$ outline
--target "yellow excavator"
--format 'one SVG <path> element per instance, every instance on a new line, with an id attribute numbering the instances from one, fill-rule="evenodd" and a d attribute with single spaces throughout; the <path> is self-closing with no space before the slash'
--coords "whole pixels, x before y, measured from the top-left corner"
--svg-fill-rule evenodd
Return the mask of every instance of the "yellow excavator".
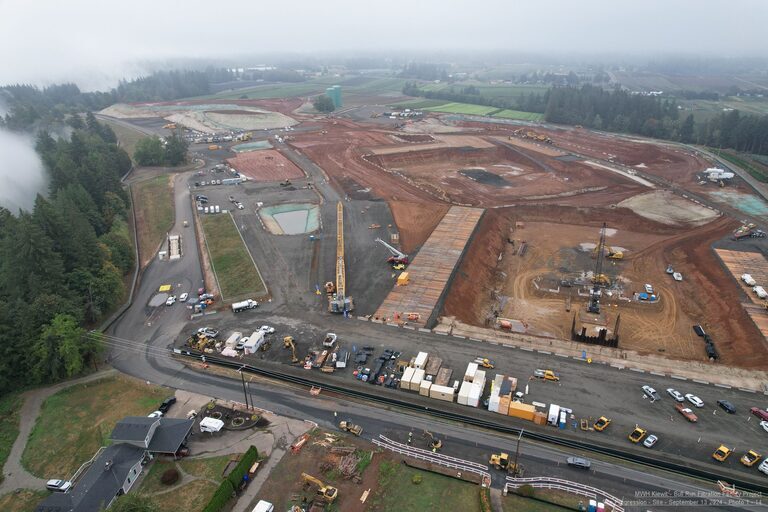
<path id="1" fill-rule="evenodd" d="M 317 489 L 316 496 L 326 502 L 331 504 L 338 497 L 338 489 L 331 486 L 327 486 L 320 480 L 306 473 L 302 473 L 302 477 L 305 485 L 314 485 Z"/>
<path id="2" fill-rule="evenodd" d="M 292 363 L 295 364 L 299 362 L 299 359 L 297 358 L 296 351 L 295 342 L 292 336 L 284 336 L 284 348 L 291 350 L 292 354 Z"/>
<path id="3" fill-rule="evenodd" d="M 435 453 L 439 451 L 442 447 L 442 441 L 434 436 L 431 432 L 424 430 L 424 436 L 429 438 L 430 440 L 428 444 L 430 449 Z"/>

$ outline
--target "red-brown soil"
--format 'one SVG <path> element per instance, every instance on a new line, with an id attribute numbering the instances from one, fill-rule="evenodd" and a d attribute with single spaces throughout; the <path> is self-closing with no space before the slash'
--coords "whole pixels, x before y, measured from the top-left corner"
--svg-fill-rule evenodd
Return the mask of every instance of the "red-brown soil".
<path id="1" fill-rule="evenodd" d="M 400 243 L 403 252 L 409 253 L 414 251 L 423 244 L 451 206 L 446 204 L 426 202 L 419 203 L 399 201 L 390 201 L 389 206 L 396 224 L 400 232 Z"/>
<path id="2" fill-rule="evenodd" d="M 240 153 L 233 157 L 225 160 L 233 169 L 255 181 L 279 181 L 287 179 L 296 179 L 305 177 L 303 171 L 276 150 L 262 150 Z"/>

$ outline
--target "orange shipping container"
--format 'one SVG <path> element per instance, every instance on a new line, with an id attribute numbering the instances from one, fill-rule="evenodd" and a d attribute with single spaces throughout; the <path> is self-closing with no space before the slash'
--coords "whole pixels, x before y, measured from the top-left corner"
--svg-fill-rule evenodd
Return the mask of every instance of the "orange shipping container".
<path id="1" fill-rule="evenodd" d="M 507 396 L 504 396 L 500 397 L 499 402 L 498 414 L 508 415 L 509 406 L 511 402 L 511 398 L 508 394 Z"/>
<path id="2" fill-rule="evenodd" d="M 545 413 L 537 411 L 534 415 L 534 417 L 533 422 L 538 425 L 545 425 L 546 423 L 547 417 Z"/>
<path id="3" fill-rule="evenodd" d="M 536 410 L 534 406 L 518 402 L 510 402 L 508 414 L 510 416 L 516 417 L 530 421 L 533 421 Z"/>

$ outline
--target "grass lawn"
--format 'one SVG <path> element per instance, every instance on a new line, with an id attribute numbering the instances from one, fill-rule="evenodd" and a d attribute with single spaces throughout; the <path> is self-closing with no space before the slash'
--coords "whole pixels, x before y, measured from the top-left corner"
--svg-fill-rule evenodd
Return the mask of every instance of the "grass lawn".
<path id="1" fill-rule="evenodd" d="M 723 159 L 740 167 L 746 171 L 757 180 L 764 183 L 768 183 L 768 173 L 766 173 L 760 169 L 755 165 L 751 164 L 747 159 L 727 151 L 719 151 L 715 149 L 710 149 L 710 151 L 717 154 Z"/>
<path id="2" fill-rule="evenodd" d="M 40 501 L 51 493 L 44 491 L 23 489 L 17 492 L 12 492 L 0 495 L 0 509 L 4 512 L 33 512 Z"/>
<path id="3" fill-rule="evenodd" d="M 175 468 L 176 464 L 172 461 L 160 460 L 155 460 L 151 465 L 149 470 L 144 476 L 139 488 L 139 493 L 146 495 L 150 495 L 160 491 L 165 491 L 170 489 L 174 486 L 167 486 L 161 482 L 161 477 L 166 470 Z"/>
<path id="4" fill-rule="evenodd" d="M 451 113 L 473 115 L 486 115 L 499 110 L 498 108 L 479 105 L 452 102 L 440 106 L 423 108 L 423 110 L 427 111 Z"/>
<path id="5" fill-rule="evenodd" d="M 183 459 L 178 464 L 185 473 L 200 477 L 219 481 L 223 479 L 223 471 L 230 460 L 237 458 L 237 453 L 227 455 L 203 458 Z"/>
<path id="6" fill-rule="evenodd" d="M 455 510 L 465 512 L 480 512 L 480 489 L 478 485 L 468 483 L 438 474 L 417 470 L 395 462 L 383 461 L 379 467 L 379 487 L 374 495 L 367 500 L 370 505 L 369 510 L 373 512 L 382 512 L 394 510 L 401 512 L 433 510 Z M 412 477 L 417 474 L 424 480 L 418 485 L 412 483 Z"/>
<path id="7" fill-rule="evenodd" d="M 222 297 L 226 300 L 232 300 L 249 295 L 259 296 L 266 293 L 266 288 L 244 244 L 230 215 L 225 214 L 200 217 L 205 235 L 206 242 L 212 265 L 217 277 Z"/>
<path id="8" fill-rule="evenodd" d="M 3 467 L 8 457 L 13 444 L 18 436 L 19 428 L 19 410 L 22 404 L 22 399 L 18 393 L 9 393 L 0 399 L 0 468 Z M 3 479 L 3 475 L 0 472 L 0 483 Z"/>
<path id="9" fill-rule="evenodd" d="M 139 247 L 142 267 L 153 258 L 156 250 L 165 237 L 168 230 L 172 227 L 174 219 L 174 205 L 172 179 L 172 175 L 162 175 L 133 184 L 134 206 L 136 212 Z"/>
<path id="10" fill-rule="evenodd" d="M 523 497 L 511 493 L 507 496 L 502 498 L 502 503 L 504 512 L 562 512 L 566 509 L 557 505 L 549 504 Z"/>
<path id="11" fill-rule="evenodd" d="M 126 151 L 132 159 L 137 142 L 147 136 L 138 130 L 134 130 L 123 125 L 108 121 L 100 120 L 102 122 L 108 125 L 114 132 L 118 139 L 120 147 Z"/>
<path id="12" fill-rule="evenodd" d="M 427 108 L 436 107 L 450 103 L 446 100 L 424 99 L 414 99 L 395 103 L 388 105 L 389 107 L 400 108 L 420 109 Z"/>
<path id="13" fill-rule="evenodd" d="M 163 512 L 192 511 L 200 511 L 207 505 L 217 488 L 217 485 L 203 480 L 196 480 L 167 493 L 152 496 L 152 500 L 157 504 L 159 511 Z"/>
<path id="14" fill-rule="evenodd" d="M 168 389 L 156 386 L 147 386 L 144 382 L 125 377 L 112 377 L 106 379 L 67 388 L 51 396 L 44 402 L 22 456 L 22 464 L 32 474 L 42 478 L 68 478 L 85 462 L 93 457 L 99 447 L 105 445 L 110 434 L 116 423 L 125 416 L 143 416 L 156 409 L 159 403 L 172 392 Z"/>
<path id="15" fill-rule="evenodd" d="M 505 109 L 507 110 L 502 110 L 493 114 L 492 117 L 495 117 L 507 119 L 514 119 L 530 121 L 541 121 L 545 118 L 543 114 L 519 111 L 515 110 Z"/>

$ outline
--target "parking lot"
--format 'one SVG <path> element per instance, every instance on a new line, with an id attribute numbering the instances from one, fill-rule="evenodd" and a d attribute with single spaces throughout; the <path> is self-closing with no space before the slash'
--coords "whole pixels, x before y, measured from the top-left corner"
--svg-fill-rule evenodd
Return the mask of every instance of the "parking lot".
<path id="1" fill-rule="evenodd" d="M 489 383 L 497 373 L 516 377 L 526 403 L 557 404 L 573 411 L 566 428 L 561 430 L 482 410 L 482 406 L 475 412 L 487 419 L 529 429 L 586 441 L 595 441 L 648 455 L 650 450 L 675 462 L 689 458 L 709 469 L 726 468 L 761 478 L 756 467 L 746 468 L 738 460 L 750 448 L 764 455 L 768 434 L 760 426 L 760 420 L 748 412 L 751 407 L 765 408 L 767 399 L 764 395 L 618 369 L 609 366 L 492 345 L 353 320 L 333 322 L 314 322 L 294 320 L 260 311 L 240 317 L 220 316 L 215 324 L 224 338 L 235 328 L 246 335 L 265 322 L 276 328 L 271 347 L 266 351 L 242 357 L 242 361 L 254 365 L 283 365 L 282 370 L 318 380 L 345 384 L 370 391 L 373 384 L 354 379 L 353 372 L 360 367 L 374 368 L 375 360 L 386 348 L 401 353 L 397 360 L 409 360 L 422 350 L 443 360 L 443 366 L 453 369 L 451 380 L 461 380 L 468 363 L 479 356 L 494 360 L 495 369 L 486 370 Z M 296 339 L 297 355 L 302 361 L 309 351 L 322 352 L 322 340 L 330 329 L 338 335 L 337 347 L 352 353 L 347 367 L 330 374 L 290 365 L 290 352 L 283 348 L 283 337 L 289 335 Z M 467 407 L 422 397 L 413 392 L 379 386 L 375 392 L 428 405 L 446 407 L 455 412 L 467 413 Z M 690 423 L 673 407 L 677 402 L 665 391 L 671 387 L 683 394 L 693 393 L 705 403 L 701 409 L 685 401 L 698 417 L 697 423 Z M 651 449 L 630 442 L 627 437 L 637 425 L 658 437 L 658 443 Z M 604 432 L 580 430 L 579 419 L 587 419 L 590 425 L 603 414 L 613 421 Z M 560 375 L 559 383 L 532 378 L 536 368 L 552 369 Z M 722 443 L 733 449 L 733 454 L 723 463 L 715 461 L 711 455 Z M 365 347 L 371 347 L 372 354 L 364 365 L 355 364 L 354 359 Z M 735 406 L 736 414 L 728 414 L 716 404 L 717 400 L 727 400 Z M 651 401 L 641 388 L 648 384 L 658 391 L 659 399 Z M 488 397 L 490 384 L 486 384 L 482 398 Z M 393 363 L 387 372 L 397 374 Z M 195 322 L 187 330 L 203 325 Z"/>

